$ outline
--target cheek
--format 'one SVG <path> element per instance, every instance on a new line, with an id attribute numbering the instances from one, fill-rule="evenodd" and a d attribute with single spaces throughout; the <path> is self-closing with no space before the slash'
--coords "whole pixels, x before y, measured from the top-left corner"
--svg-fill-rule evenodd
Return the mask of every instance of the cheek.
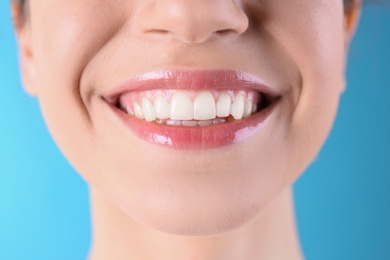
<path id="1" fill-rule="evenodd" d="M 42 80 L 39 92 L 43 93 L 47 91 L 59 91 L 66 96 L 66 93 L 78 90 L 82 74 L 85 67 L 91 59 L 102 47 L 124 24 L 127 16 L 124 12 L 128 8 L 119 8 L 122 4 L 118 1 L 75 1 L 43 0 L 32 5 L 31 16 L 31 26 L 33 29 L 33 45 L 39 80 Z"/>
<path id="2" fill-rule="evenodd" d="M 299 53 L 299 59 L 302 65 L 301 69 L 302 73 L 302 91 L 300 97 L 300 102 L 295 111 L 292 128 L 300 137 L 299 139 L 315 146 L 320 147 L 325 140 L 329 133 L 336 115 L 340 97 L 345 87 L 345 59 L 343 17 L 342 15 L 334 15 L 342 13 L 340 9 L 333 12 L 329 12 L 328 19 L 319 20 L 316 24 L 317 29 L 313 33 L 316 37 L 309 39 L 313 44 L 314 48 L 307 48 L 308 51 Z M 300 130 L 304 125 L 305 131 Z"/>
<path id="3" fill-rule="evenodd" d="M 305 10 L 300 10 L 300 5 L 291 5 L 288 11 L 279 13 L 280 17 L 275 17 L 275 23 L 269 24 L 269 30 L 274 31 L 277 38 L 291 58 L 297 65 L 301 74 L 299 99 L 294 109 L 288 137 L 289 149 L 288 154 L 293 154 L 296 162 L 304 162 L 309 163 L 315 156 L 327 137 L 335 119 L 340 96 L 345 88 L 345 64 L 344 21 L 342 1 L 332 0 L 328 1 L 318 1 L 318 4 L 310 4 L 309 0 L 304 5 L 309 7 Z"/>
<path id="4" fill-rule="evenodd" d="M 120 3 L 116 1 L 61 1 L 57 0 L 51 1 L 35 1 L 31 8 L 31 24 L 33 39 L 33 48 L 35 63 L 37 69 L 38 87 L 38 96 L 42 112 L 48 127 L 53 137 L 67 157 L 77 163 L 83 161 L 87 152 L 88 143 L 95 134 L 87 106 L 82 96 L 83 89 L 81 89 L 80 82 L 86 66 L 94 55 L 98 52 L 110 37 L 121 28 L 124 21 L 123 8 L 119 10 Z"/>

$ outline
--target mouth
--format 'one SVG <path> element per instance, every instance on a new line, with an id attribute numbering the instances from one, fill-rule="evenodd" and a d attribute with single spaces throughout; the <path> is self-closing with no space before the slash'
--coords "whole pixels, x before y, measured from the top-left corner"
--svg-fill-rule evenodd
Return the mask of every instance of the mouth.
<path id="1" fill-rule="evenodd" d="M 190 71 L 165 70 L 149 72 L 140 75 L 127 81 L 115 88 L 113 92 L 103 94 L 102 98 L 125 125 L 140 138 L 154 144 L 166 146 L 177 149 L 199 149 L 214 148 L 239 142 L 244 140 L 251 136 L 259 129 L 269 116 L 281 96 L 254 75 L 234 70 L 202 71 Z"/>

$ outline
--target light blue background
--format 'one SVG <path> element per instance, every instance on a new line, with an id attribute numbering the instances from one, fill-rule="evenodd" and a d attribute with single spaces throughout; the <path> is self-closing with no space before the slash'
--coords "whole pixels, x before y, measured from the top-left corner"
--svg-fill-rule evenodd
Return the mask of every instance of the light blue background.
<path id="1" fill-rule="evenodd" d="M 390 34 L 390 6 L 369 6 L 364 10 L 360 26 L 350 52 L 348 75 L 349 86 L 342 98 L 341 105 L 334 129 L 317 160 L 295 185 L 298 223 L 304 251 L 308 260 L 381 260 L 390 259 Z M 88 252 L 90 240 L 90 224 L 87 186 L 68 164 L 57 149 L 46 129 L 38 107 L 37 101 L 24 93 L 20 84 L 15 46 L 8 9 L 10 1 L 1 1 L 0 6 L 0 215 L 0 260 L 62 260 L 84 259 Z"/>

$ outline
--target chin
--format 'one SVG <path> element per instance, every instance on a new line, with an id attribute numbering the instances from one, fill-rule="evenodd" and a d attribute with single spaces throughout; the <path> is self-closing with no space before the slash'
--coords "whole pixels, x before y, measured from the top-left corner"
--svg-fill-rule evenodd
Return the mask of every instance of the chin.
<path id="1" fill-rule="evenodd" d="M 250 182 L 230 180 L 230 183 L 224 183 L 219 186 L 212 183 L 208 184 L 197 182 L 193 183 L 189 186 L 182 183 L 181 187 L 161 184 L 159 185 L 151 185 L 147 188 L 138 189 L 133 192 L 138 195 L 130 194 L 126 194 L 127 199 L 113 202 L 125 213 L 125 215 L 146 227 L 156 231 L 182 236 L 211 236 L 222 235 L 236 230 L 241 228 L 260 216 L 277 196 L 279 189 L 274 189 L 272 194 L 270 189 L 266 189 L 260 185 L 254 185 L 255 181 Z M 231 183 L 237 183 L 233 187 Z"/>
<path id="2" fill-rule="evenodd" d="M 161 232 L 181 236 L 214 236 L 226 234 L 236 230 L 244 226 L 250 222 L 261 212 L 263 207 L 255 208 L 250 205 L 234 207 L 234 205 L 223 207 L 215 207 L 204 205 L 196 206 L 194 210 L 181 211 L 181 210 L 172 211 L 168 208 L 164 213 L 164 209 L 160 209 L 159 214 L 154 213 L 148 214 L 137 213 L 136 220 L 148 228 Z M 143 209 L 143 211 L 154 210 L 156 209 Z"/>

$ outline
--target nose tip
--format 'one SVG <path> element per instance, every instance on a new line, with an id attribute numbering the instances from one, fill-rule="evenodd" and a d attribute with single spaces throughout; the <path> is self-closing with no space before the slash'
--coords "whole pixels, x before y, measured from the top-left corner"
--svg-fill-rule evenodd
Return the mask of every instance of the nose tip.
<path id="1" fill-rule="evenodd" d="M 206 41 L 215 35 L 225 35 L 234 34 L 238 35 L 243 33 L 247 30 L 249 22 L 246 14 L 234 0 L 156 0 L 146 5 L 144 5 L 136 17 L 135 21 L 138 31 L 144 34 L 162 34 L 171 36 L 176 39 L 186 43 L 198 43 Z"/>

